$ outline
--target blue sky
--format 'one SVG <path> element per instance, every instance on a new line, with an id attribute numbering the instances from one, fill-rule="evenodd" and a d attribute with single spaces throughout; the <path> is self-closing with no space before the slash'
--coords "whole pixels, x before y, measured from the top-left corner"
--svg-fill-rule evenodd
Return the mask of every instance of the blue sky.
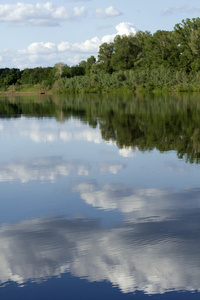
<path id="1" fill-rule="evenodd" d="M 97 55 L 99 45 L 103 43 L 112 41 L 116 34 L 125 34 L 134 33 L 138 30 L 147 30 L 153 33 L 158 30 L 173 30 L 174 25 L 181 22 L 183 19 L 197 17 L 200 15 L 200 2 L 196 0 L 167 0 L 169 1 L 159 0 L 150 1 L 144 0 L 105 0 L 101 1 L 93 0 L 31 0 L 23 0 L 19 1 L 9 0 L 1 0 L 0 5 L 0 32 L 1 36 L 0 57 L 0 68 L 8 67 L 12 68 L 15 67 L 20 69 L 37 67 L 54 66 L 58 61 L 70 65 L 79 63 L 82 59 L 86 59 L 92 55 Z"/>

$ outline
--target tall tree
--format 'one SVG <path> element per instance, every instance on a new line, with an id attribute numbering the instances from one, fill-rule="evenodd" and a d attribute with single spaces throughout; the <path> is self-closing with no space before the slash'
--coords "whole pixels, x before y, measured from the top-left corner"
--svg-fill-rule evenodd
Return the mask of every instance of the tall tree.
<path id="1" fill-rule="evenodd" d="M 89 75 L 92 67 L 94 63 L 95 64 L 96 63 L 96 59 L 93 55 L 87 59 L 86 63 L 86 67 L 85 71 L 87 75 Z"/>
<path id="2" fill-rule="evenodd" d="M 140 47 L 139 46 L 136 42 L 136 37 L 131 34 L 129 36 L 125 35 L 121 36 L 117 35 L 114 40 L 114 52 L 112 56 L 111 63 L 113 70 L 126 70 L 131 69 L 133 68 L 136 61 L 138 55 L 140 51 Z"/>
<path id="3" fill-rule="evenodd" d="M 142 32 L 144 31 L 138 31 L 135 36 L 135 43 L 138 47 L 139 52 L 138 53 L 136 60 L 134 64 L 135 67 L 142 67 L 146 65 L 146 54 L 148 53 L 145 53 L 145 46 L 148 41 L 152 36 L 152 34 L 148 31 Z"/>
<path id="4" fill-rule="evenodd" d="M 158 30 L 147 40 L 144 46 L 145 55 L 146 61 L 146 65 L 149 67 L 157 67 L 162 65 L 165 67 L 176 67 L 178 63 L 179 57 L 179 49 L 177 40 L 175 36 L 174 32 L 159 30 Z"/>
<path id="5" fill-rule="evenodd" d="M 187 18 L 186 20 L 182 20 L 182 22 L 178 24 L 175 25 L 174 29 L 177 39 L 179 45 L 180 53 L 180 67 L 186 69 L 186 71 L 192 71 L 190 70 L 196 71 L 200 70 L 200 18 L 195 18 L 191 19 Z"/>
<path id="6" fill-rule="evenodd" d="M 114 50 L 114 43 L 103 43 L 99 48 L 98 61 L 98 65 L 100 68 L 101 69 L 105 71 L 105 72 L 112 73 L 113 69 L 112 64 L 111 66 L 111 61 Z"/>

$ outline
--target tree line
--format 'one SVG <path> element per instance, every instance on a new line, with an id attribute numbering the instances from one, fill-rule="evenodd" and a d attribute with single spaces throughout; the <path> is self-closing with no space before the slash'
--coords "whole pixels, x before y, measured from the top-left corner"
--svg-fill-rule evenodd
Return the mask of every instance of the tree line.
<path id="1" fill-rule="evenodd" d="M 38 86 L 45 89 L 52 89 L 59 92 L 101 92 L 121 90 L 129 90 L 133 91 L 138 89 L 143 90 L 164 89 L 181 91 L 200 90 L 199 84 L 200 80 L 200 18 L 193 18 L 184 20 L 174 26 L 174 30 L 171 31 L 159 30 L 152 34 L 148 31 L 139 31 L 134 35 L 132 34 L 123 36 L 117 35 L 112 43 L 104 43 L 100 46 L 97 58 L 92 56 L 76 65 L 70 66 L 63 63 L 57 63 L 54 67 L 26 69 L 21 71 L 18 69 L 0 69 L 0 90 L 7 90 L 10 86 L 14 86 L 16 90 L 20 90 L 25 86 Z"/>

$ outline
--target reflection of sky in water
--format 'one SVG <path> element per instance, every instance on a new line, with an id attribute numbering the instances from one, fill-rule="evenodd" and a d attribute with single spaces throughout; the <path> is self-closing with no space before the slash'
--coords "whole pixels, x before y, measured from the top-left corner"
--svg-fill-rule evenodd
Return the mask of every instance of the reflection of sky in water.
<path id="1" fill-rule="evenodd" d="M 20 284 L 30 279 L 38 281 L 53 276 L 57 276 L 65 272 L 69 272 L 74 275 L 82 278 L 86 278 L 90 281 L 100 281 L 107 280 L 119 288 L 123 293 L 132 292 L 139 289 L 147 293 L 163 293 L 170 290 L 187 290 L 191 291 L 199 289 L 200 263 L 200 256 L 199 251 L 200 241 L 198 231 L 193 231 L 194 227 L 198 230 L 200 229 L 199 212 L 195 210 L 191 210 L 182 215 L 177 214 L 178 218 L 159 222 L 131 223 L 111 229 L 103 229 L 98 222 L 83 220 L 65 220 L 61 218 L 37 219 L 30 221 L 25 221 L 16 225 L 5 225 L 0 228 L 0 258 L 1 272 L 0 278 L 1 282 L 12 280 Z"/>
<path id="2" fill-rule="evenodd" d="M 191 291 L 199 289 L 200 261 L 199 250 L 199 212 L 200 208 L 199 171 L 198 165 L 187 164 L 182 160 L 178 160 L 175 151 L 162 154 L 157 151 L 142 153 L 137 149 L 118 149 L 115 143 L 103 141 L 99 128 L 93 129 L 77 120 L 70 119 L 64 123 L 59 123 L 52 119 L 19 118 L 21 119 L 0 120 L 0 186 L 1 190 L 0 207 L 0 283 L 12 280 L 20 284 L 32 279 L 38 281 L 67 272 L 76 276 L 87 278 L 89 282 L 106 280 L 125 293 L 141 290 L 148 294 L 161 293 L 171 290 L 186 290 Z M 62 214 L 66 217 L 53 217 Z"/>

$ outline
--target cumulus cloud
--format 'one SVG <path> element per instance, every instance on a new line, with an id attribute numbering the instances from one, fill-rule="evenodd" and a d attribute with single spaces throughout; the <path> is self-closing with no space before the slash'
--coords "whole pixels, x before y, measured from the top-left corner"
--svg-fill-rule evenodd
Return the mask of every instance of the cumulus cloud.
<path id="1" fill-rule="evenodd" d="M 126 22 L 123 22 L 119 23 L 116 27 L 118 36 L 119 35 L 123 35 L 136 34 L 136 30 L 137 31 L 133 23 Z"/>
<path id="2" fill-rule="evenodd" d="M 116 32 L 115 34 L 107 35 L 103 36 L 99 45 L 99 46 L 103 43 L 108 43 L 113 42 L 114 39 L 116 35 L 121 35 L 119 36 L 125 35 L 134 34 L 132 35 L 136 34 L 137 30 L 134 25 L 133 23 L 126 22 L 122 22 L 115 26 L 116 30 Z"/>
<path id="3" fill-rule="evenodd" d="M 79 19 L 86 16 L 86 7 L 74 7 L 71 11 L 63 6 L 58 7 L 53 4 L 49 2 L 45 3 L 37 3 L 35 4 L 19 2 L 15 4 L 0 4 L 0 22 L 6 22 L 11 24 L 20 25 L 43 26 L 58 26 L 61 22 L 70 20 Z"/>
<path id="4" fill-rule="evenodd" d="M 6 67 L 16 67 L 22 69 L 29 67 L 33 67 L 46 65 L 51 66 L 55 64 L 59 61 L 63 61 L 67 64 L 71 65 L 79 63 L 82 60 L 88 58 L 88 55 L 97 55 L 100 45 L 105 42 L 109 43 L 113 41 L 116 35 L 124 35 L 135 34 L 137 31 L 133 23 L 121 22 L 116 27 L 116 31 L 114 34 L 106 35 L 101 38 L 97 37 L 92 38 L 82 42 L 73 43 L 66 41 L 61 41 L 60 43 L 44 42 L 35 42 L 30 44 L 24 49 L 13 50 L 5 49 L 0 50 L 0 66 L 4 67 L 3 64 L 6 64 Z"/>
<path id="5" fill-rule="evenodd" d="M 105 18 L 116 17 L 122 15 L 122 13 L 112 6 L 110 6 L 104 9 L 100 8 L 98 8 L 96 10 L 96 17 L 99 18 Z"/>
<path id="6" fill-rule="evenodd" d="M 97 52 L 101 41 L 99 38 L 95 37 L 91 39 L 81 43 L 77 43 L 61 42 L 57 47 L 58 51 L 65 52 L 65 51 L 76 52 L 81 52 L 90 53 Z"/>
<path id="7" fill-rule="evenodd" d="M 102 228 L 96 220 L 68 220 L 61 218 L 37 219 L 12 225 L 5 225 L 0 227 L 0 282 L 5 283 L 11 280 L 21 285 L 30 279 L 39 282 L 53 276 L 58 276 L 65 272 L 69 272 L 73 275 L 86 279 L 91 282 L 105 280 L 118 287 L 123 293 L 134 292 L 139 290 L 149 294 L 163 293 L 171 291 L 192 291 L 199 290 L 200 264 L 200 254 L 198 250 L 200 246 L 199 231 L 200 227 L 199 216 L 197 212 L 191 210 L 186 222 L 185 216 L 175 220 L 170 219 L 156 224 L 152 222 L 142 223 L 130 223 L 126 226 L 121 225 L 116 228 L 108 229 Z M 198 229 L 193 232 L 193 228 Z"/>
<path id="8" fill-rule="evenodd" d="M 10 63 L 15 66 L 22 69 L 26 67 L 30 67 L 30 65 L 35 66 L 41 65 L 41 61 L 46 65 L 54 65 L 59 61 L 63 61 L 69 65 L 73 65 L 78 63 L 82 60 L 88 58 L 88 55 L 97 54 L 100 44 L 101 46 L 101 40 L 96 37 L 89 40 L 79 43 L 72 43 L 64 41 L 57 44 L 48 42 L 47 43 L 43 42 L 35 42 L 30 44 L 26 49 L 18 50 L 15 54 L 11 51 L 4 54 L 2 52 L 2 57 L 7 57 L 5 56 L 13 57 L 13 61 L 8 63 Z"/>
<path id="9" fill-rule="evenodd" d="M 56 45 L 54 43 L 46 42 L 48 43 L 39 42 L 38 43 L 34 43 L 30 44 L 27 48 L 28 52 L 33 53 L 33 54 L 36 53 L 40 54 L 43 53 L 47 54 L 45 53 L 49 52 L 55 52 L 56 50 Z"/>

